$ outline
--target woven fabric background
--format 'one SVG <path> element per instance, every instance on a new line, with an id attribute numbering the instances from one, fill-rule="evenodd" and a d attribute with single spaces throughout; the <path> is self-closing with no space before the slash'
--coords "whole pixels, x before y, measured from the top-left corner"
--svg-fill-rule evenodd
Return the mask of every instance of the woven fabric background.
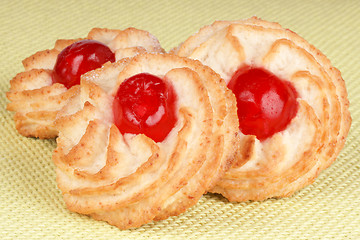
<path id="1" fill-rule="evenodd" d="M 302 0 L 297 1 L 275 0 L 254 1 L 170 0 L 143 1 L 139 0 L 124 1 L 66 0 L 38 0 L 10 1 L 0 0 L 0 181 L 0 239 L 176 239 L 360 239 L 360 35 L 360 0 Z M 9 88 L 9 80 L 22 70 L 21 60 L 37 51 L 53 47 L 55 40 L 59 38 L 76 38 L 85 36 L 92 27 L 102 27 L 123 29 L 131 26 L 149 31 L 158 37 L 166 51 L 176 46 L 204 25 L 209 24 L 216 20 L 231 20 L 247 18 L 254 15 L 272 21 L 276 21 L 298 33 L 328 56 L 336 67 L 340 69 L 347 85 L 353 122 L 345 147 L 334 164 L 320 175 L 314 184 L 300 191 L 292 197 L 278 200 L 272 199 L 262 202 L 230 203 L 220 196 L 208 194 L 202 197 L 199 203 L 180 216 L 170 218 L 161 222 L 151 223 L 137 229 L 122 231 L 105 223 L 68 211 L 65 206 L 55 181 L 55 174 L 51 156 L 56 144 L 54 140 L 42 140 L 22 137 L 16 132 L 12 118 L 13 114 L 5 110 L 7 102 L 5 93 Z"/>

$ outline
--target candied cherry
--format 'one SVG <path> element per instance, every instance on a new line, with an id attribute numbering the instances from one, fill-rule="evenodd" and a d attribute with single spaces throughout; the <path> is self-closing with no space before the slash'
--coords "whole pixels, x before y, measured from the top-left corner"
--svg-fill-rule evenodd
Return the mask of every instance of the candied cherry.
<path id="1" fill-rule="evenodd" d="M 144 134 L 152 139 L 156 142 L 160 142 L 164 140 L 175 125 L 177 121 L 176 110 L 176 95 L 172 87 L 169 83 L 158 77 L 147 73 L 140 73 L 129 78 L 120 84 L 119 88 L 114 98 L 113 106 L 114 120 L 115 124 L 122 134 L 127 133 L 140 134 L 140 133 Z"/>
<path id="2" fill-rule="evenodd" d="M 85 73 L 100 67 L 105 63 L 109 61 L 114 63 L 115 59 L 115 54 L 111 51 L 109 47 L 102 43 L 94 40 L 81 40 L 70 45 L 63 49 L 58 56 L 54 67 L 53 76 L 53 83 L 60 83 L 64 85 L 68 88 L 80 84 L 80 76 Z"/>
<path id="3" fill-rule="evenodd" d="M 264 140 L 276 133 L 284 130 L 297 113 L 298 105 L 296 99 L 298 95 L 295 89 L 290 82 L 281 79 L 270 72 L 262 68 L 257 68 L 243 67 L 237 70 L 228 84 L 228 87 L 232 90 L 236 97 L 238 110 L 237 111 L 239 119 L 240 130 L 247 135 L 254 135 L 260 140 Z"/>

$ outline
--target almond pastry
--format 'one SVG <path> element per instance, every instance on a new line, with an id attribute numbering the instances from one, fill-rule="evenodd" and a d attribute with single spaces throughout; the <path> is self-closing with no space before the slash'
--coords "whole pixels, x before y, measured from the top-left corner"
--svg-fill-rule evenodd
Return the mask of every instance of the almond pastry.
<path id="1" fill-rule="evenodd" d="M 106 221 L 122 229 L 137 227 L 155 220 L 161 220 L 174 215 L 178 215 L 195 204 L 198 200 L 223 174 L 231 165 L 237 154 L 238 124 L 236 113 L 236 100 L 221 78 L 211 69 L 197 61 L 168 54 L 155 54 L 145 53 L 113 63 L 107 63 L 102 67 L 81 76 L 80 94 L 70 100 L 55 123 L 59 133 L 53 158 L 56 168 L 58 186 L 61 190 L 67 207 L 72 211 L 88 215 L 96 219 Z M 151 131 L 159 126 L 161 130 Z"/>
<path id="2" fill-rule="evenodd" d="M 54 127 L 53 123 L 58 113 L 66 104 L 70 98 L 77 94 L 79 88 L 75 84 L 67 86 L 64 79 L 58 78 L 54 78 L 56 71 L 56 66 L 59 61 L 58 56 L 60 52 L 69 46 L 75 43 L 79 45 L 79 41 L 85 41 L 94 40 L 98 42 L 112 54 L 112 61 L 121 59 L 125 57 L 130 57 L 146 51 L 153 52 L 163 52 L 159 42 L 154 36 L 145 31 L 133 28 L 129 28 L 124 30 L 117 30 L 93 28 L 85 39 L 57 40 L 53 49 L 40 51 L 23 60 L 23 64 L 25 71 L 16 75 L 10 82 L 11 86 L 7 96 L 10 101 L 7 107 L 8 110 L 15 112 L 14 117 L 16 128 L 20 134 L 29 137 L 52 138 L 57 136 L 57 131 Z M 79 62 L 79 58 L 84 56 L 78 56 L 73 58 L 76 72 L 80 75 L 79 69 L 89 67 L 91 71 L 96 65 L 83 66 Z M 68 59 L 62 63 L 64 65 L 68 64 Z M 69 70 L 64 74 L 71 74 Z M 88 54 L 90 58 L 95 55 Z M 104 58 L 104 62 L 109 60 Z M 63 71 L 64 69 L 58 70 Z M 71 68 L 71 66 L 66 67 Z"/>
<path id="3" fill-rule="evenodd" d="M 232 167 L 210 192 L 220 193 L 231 201 L 263 200 L 268 198 L 290 196 L 296 191 L 312 183 L 322 170 L 327 169 L 336 158 L 343 147 L 351 124 L 346 88 L 340 73 L 321 52 L 295 33 L 275 23 L 269 22 L 254 17 L 246 20 L 234 21 L 218 21 L 205 27 L 171 51 L 180 56 L 199 60 L 220 74 L 236 96 L 241 133 L 238 143 L 240 154 Z"/>

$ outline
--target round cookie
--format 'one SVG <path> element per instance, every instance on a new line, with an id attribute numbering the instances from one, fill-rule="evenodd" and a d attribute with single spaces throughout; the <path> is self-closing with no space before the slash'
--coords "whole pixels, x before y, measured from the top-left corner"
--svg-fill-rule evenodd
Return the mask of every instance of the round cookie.
<path id="1" fill-rule="evenodd" d="M 255 134 L 255 127 L 248 134 L 240 133 L 240 139 L 237 144 L 240 148 L 240 154 L 232 167 L 216 185 L 211 191 L 216 193 L 220 193 L 231 201 L 263 200 L 268 198 L 289 196 L 298 190 L 312 183 L 322 170 L 330 166 L 336 158 L 343 147 L 351 124 L 346 88 L 340 73 L 321 52 L 295 33 L 287 29 L 282 28 L 279 24 L 265 21 L 254 17 L 249 19 L 237 21 L 218 21 L 201 29 L 176 48 L 171 51 L 180 56 L 199 60 L 219 73 L 229 87 L 232 80 L 237 78 L 237 74 L 245 69 L 252 69 L 269 72 L 293 89 L 296 101 L 296 112 L 284 129 L 277 131 L 269 136 L 264 137 Z M 251 93 L 241 90 L 242 96 L 237 96 L 239 116 L 245 115 L 253 109 L 248 111 L 242 101 L 249 101 Z M 246 128 L 241 122 L 240 130 Z M 271 101 L 266 99 L 268 106 Z M 249 122 L 249 126 L 254 123 Z"/>
<path id="2" fill-rule="evenodd" d="M 122 229 L 137 227 L 155 220 L 162 220 L 170 216 L 179 215 L 195 204 L 199 199 L 224 173 L 231 165 L 237 154 L 238 124 L 236 113 L 236 100 L 221 78 L 213 70 L 197 61 L 168 54 L 154 54 L 147 53 L 138 55 L 131 59 L 126 59 L 113 63 L 106 63 L 103 67 L 87 73 L 82 76 L 79 95 L 71 100 L 63 110 L 56 124 L 59 134 L 53 160 L 56 166 L 57 180 L 67 206 L 71 211 L 89 215 L 96 219 L 106 221 Z M 174 91 L 176 123 L 163 140 L 156 141 L 142 133 L 134 134 L 125 131 L 115 123 L 122 115 L 113 110 L 119 90 L 140 74 L 150 75 L 160 79 Z M 136 99 L 134 105 L 126 106 L 134 112 L 129 114 L 133 117 L 138 113 L 143 116 L 142 112 L 147 111 L 147 102 Z M 134 92 L 140 95 L 142 91 L 149 90 L 149 83 L 141 84 Z M 147 117 L 146 122 L 154 118 L 155 114 Z"/>
<path id="3" fill-rule="evenodd" d="M 57 137 L 57 131 L 54 127 L 53 123 L 58 113 L 66 104 L 70 98 L 77 94 L 79 88 L 76 85 L 68 88 L 62 84 L 55 82 L 53 77 L 54 67 L 60 52 L 68 46 L 74 43 L 85 39 L 94 40 L 104 44 L 114 53 L 116 60 L 135 55 L 146 51 L 157 53 L 164 52 L 160 45 L 159 41 L 152 35 L 146 31 L 130 28 L 123 30 L 118 30 L 95 28 L 89 32 L 87 37 L 83 39 L 73 39 L 69 40 L 61 39 L 57 40 L 53 49 L 40 51 L 23 60 L 23 64 L 25 71 L 18 74 L 10 81 L 10 89 L 6 97 L 11 101 L 7 106 L 8 110 L 15 112 L 14 118 L 16 128 L 20 134 L 28 137 L 49 138 Z"/>

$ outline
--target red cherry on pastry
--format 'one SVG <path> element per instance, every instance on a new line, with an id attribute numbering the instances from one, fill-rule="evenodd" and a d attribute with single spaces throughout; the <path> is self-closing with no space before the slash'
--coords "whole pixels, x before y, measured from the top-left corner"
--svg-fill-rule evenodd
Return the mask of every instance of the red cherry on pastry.
<path id="1" fill-rule="evenodd" d="M 245 67 L 238 70 L 233 76 L 228 85 L 235 95 L 237 100 L 238 113 L 240 129 L 245 135 L 255 135 L 259 140 L 263 140 L 285 129 L 286 127 L 297 113 L 298 105 L 296 99 L 298 95 L 295 89 L 290 82 L 282 80 L 267 70 L 260 68 L 253 68 Z"/>
<path id="2" fill-rule="evenodd" d="M 54 68 L 53 75 L 53 82 L 62 84 L 69 88 L 75 85 L 80 84 L 80 76 L 85 73 L 100 67 L 105 63 L 109 61 L 114 62 L 115 60 L 115 54 L 104 44 L 100 42 L 93 40 L 81 40 L 70 45 L 61 51 L 57 58 Z"/>
<path id="3" fill-rule="evenodd" d="M 113 104 L 114 121 L 121 133 L 129 133 L 138 134 L 142 133 L 154 140 L 156 142 L 160 142 L 164 140 L 174 126 L 177 120 L 175 112 L 175 108 L 176 95 L 171 85 L 158 77 L 147 73 L 140 73 L 129 78 L 122 82 L 115 96 Z"/>

